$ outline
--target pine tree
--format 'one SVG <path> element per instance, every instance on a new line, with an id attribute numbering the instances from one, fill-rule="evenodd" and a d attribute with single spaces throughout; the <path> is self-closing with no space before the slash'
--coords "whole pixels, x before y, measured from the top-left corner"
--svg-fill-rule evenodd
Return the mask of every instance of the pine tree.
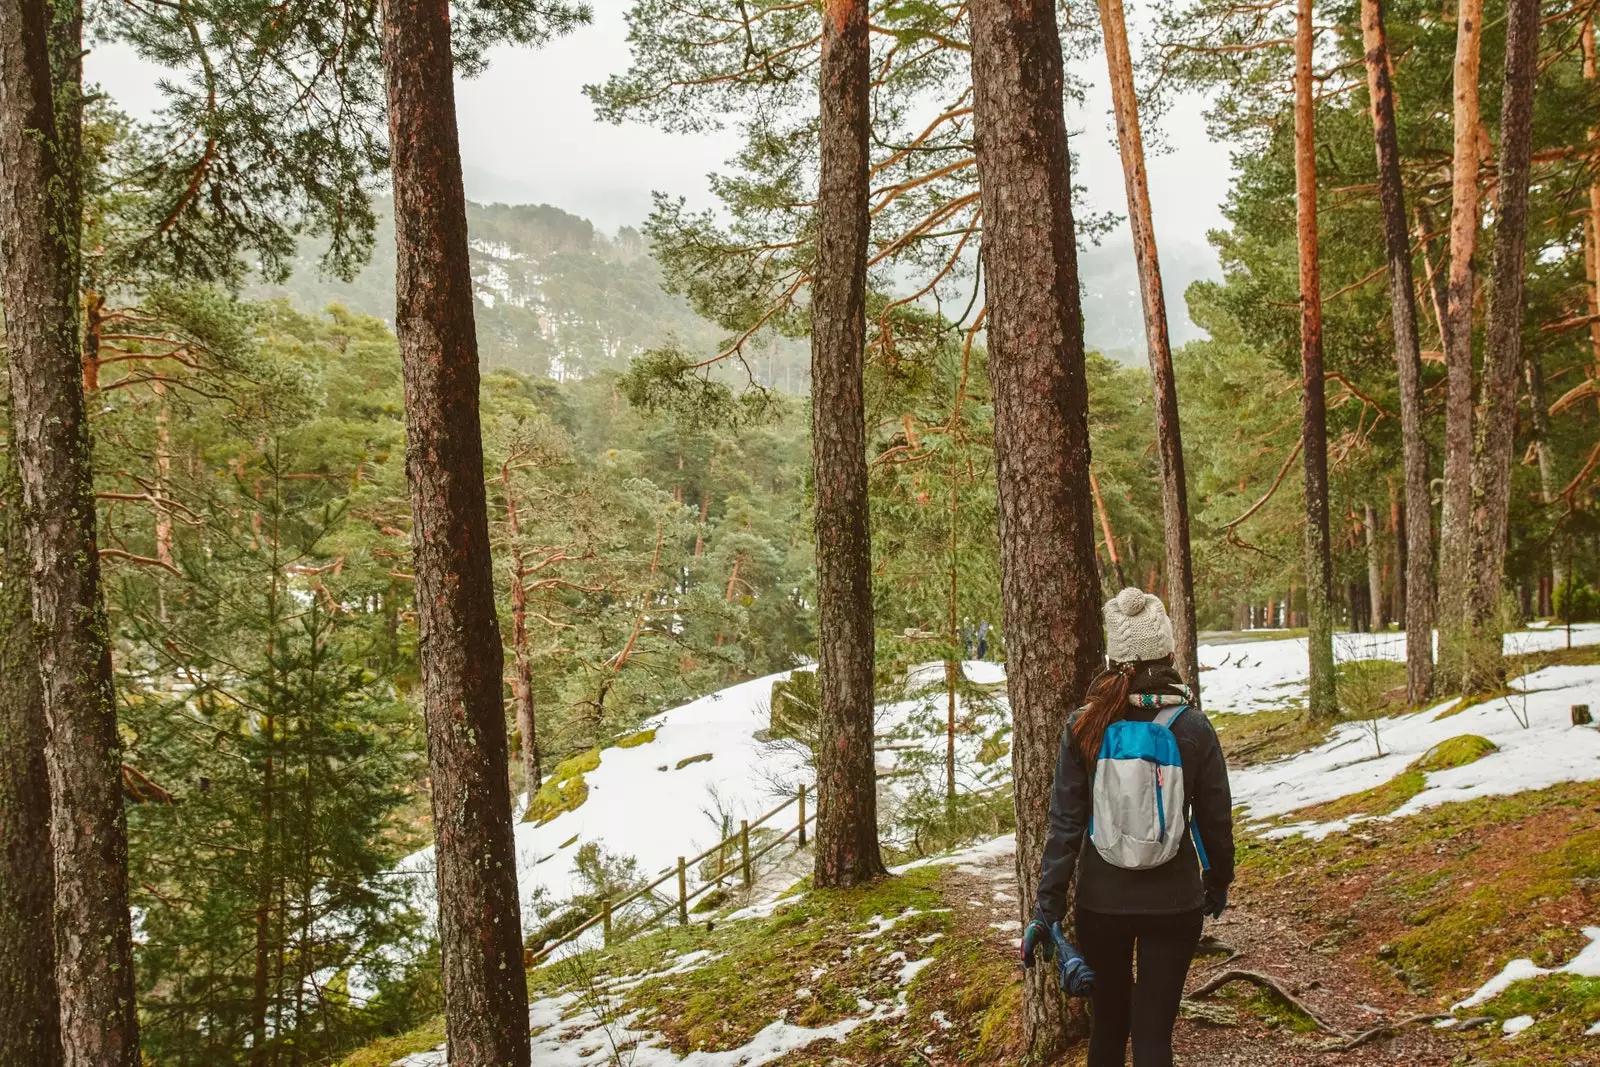
<path id="1" fill-rule="evenodd" d="M 62 1061 L 52 922 L 54 895 L 48 777 L 45 762 L 46 726 L 29 602 L 27 555 L 20 528 L 21 499 L 14 461 L 9 446 L 0 448 L 0 1059 L 24 1067 L 57 1067 Z M 0 429 L 9 434 L 8 406 L 5 402 L 4 366 L 0 363 Z"/>
<path id="2" fill-rule="evenodd" d="M 1327 439 L 1323 350 L 1323 323 L 1317 216 L 1316 157 L 1312 56 L 1315 31 L 1311 0 L 1299 0 L 1295 44 L 1295 94 L 1294 127 L 1302 373 L 1302 451 L 1305 491 L 1305 541 L 1307 608 L 1309 627 L 1309 712 L 1314 716 L 1331 716 L 1338 710 L 1333 646 L 1332 568 L 1329 526 Z"/>
<path id="3" fill-rule="evenodd" d="M 1483 0 L 1459 0 L 1454 69 L 1454 121 L 1448 275 L 1445 310 L 1441 325 L 1447 379 L 1442 508 L 1440 517 L 1437 616 L 1439 631 L 1439 658 L 1436 670 L 1446 688 L 1462 684 L 1468 652 L 1464 645 L 1471 545 L 1474 375 L 1472 336 L 1475 297 L 1474 272 L 1479 223 L 1479 82 Z"/>
<path id="4" fill-rule="evenodd" d="M 0 238 L 4 243 L 3 287 L 12 389 L 12 441 L 22 484 L 24 537 L 33 576 L 31 606 L 37 634 L 44 704 L 51 740 L 48 754 L 55 868 L 57 973 L 64 1061 L 71 1067 L 135 1067 L 140 1062 L 128 904 L 126 833 L 108 628 L 101 597 L 90 445 L 80 370 L 76 308 L 81 206 L 78 197 L 79 144 L 74 97 L 57 113 L 50 55 L 77 56 L 70 39 L 78 23 L 70 11 L 63 26 L 50 27 L 46 5 L 7 0 L 0 5 L 0 206 Z"/>
<path id="5" fill-rule="evenodd" d="M 1500 597 L 1506 562 L 1511 461 L 1514 441 L 1517 379 L 1523 363 L 1521 339 L 1526 302 L 1526 264 L 1534 95 L 1539 55 L 1540 8 L 1536 0 L 1511 0 L 1507 20 L 1497 204 L 1486 335 L 1482 401 L 1475 418 L 1476 436 L 1472 474 L 1471 550 L 1467 596 L 1468 651 L 1462 675 L 1464 692 L 1490 691 L 1501 683 L 1503 642 Z"/>
<path id="6" fill-rule="evenodd" d="M 1138 264 L 1147 350 L 1154 401 L 1157 445 L 1161 463 L 1164 540 L 1168 611 L 1173 621 L 1176 649 L 1175 664 L 1198 698 L 1200 691 L 1196 617 L 1187 491 L 1177 393 L 1163 287 L 1150 201 L 1133 68 L 1121 0 L 1100 0 L 1099 7 L 1108 66 L 1136 260 Z"/>
<path id="7" fill-rule="evenodd" d="M 1054 4 L 1037 1 L 978 0 L 971 9 L 973 101 L 984 228 L 982 252 L 988 308 L 989 368 L 994 394 L 1000 544 L 1009 690 L 1014 724 L 1013 747 L 1020 916 L 1026 920 L 1035 904 L 1055 762 L 1068 712 L 1103 662 L 1099 580 L 1089 479 L 1088 401 L 1069 160 L 1063 108 L 1063 60 Z M 1045 1062 L 1059 1054 L 1071 1032 L 1050 968 L 1036 968 L 1026 980 L 1022 1018 L 1029 1056 Z"/>
<path id="8" fill-rule="evenodd" d="M 863 393 L 868 216 L 869 36 L 866 0 L 828 0 L 823 15 L 820 81 L 820 179 L 816 213 L 817 247 L 812 300 L 812 422 L 815 471 L 820 709 L 817 772 L 818 821 L 814 880 L 820 887 L 851 887 L 884 873 L 878 842 L 874 749 L 874 638 Z"/>
<path id="9" fill-rule="evenodd" d="M 1421 369 L 1415 289 L 1392 83 L 1382 0 L 1363 0 L 1361 10 L 1364 49 L 1387 255 L 1390 309 L 1401 411 L 1405 491 L 1405 603 L 1400 612 L 1407 634 L 1407 700 L 1419 705 L 1431 695 L 1433 667 L 1432 505 L 1421 391 Z"/>
<path id="10" fill-rule="evenodd" d="M 395 201 L 397 257 L 396 324 L 405 376 L 408 468 L 413 517 L 413 550 L 436 845 L 439 919 L 451 1060 L 462 1067 L 522 1067 L 529 1059 L 529 1030 L 501 689 L 503 656 L 494 600 L 479 417 L 479 375 L 463 184 L 455 114 L 450 16 L 445 6 L 414 0 L 386 0 L 383 21 Z"/>

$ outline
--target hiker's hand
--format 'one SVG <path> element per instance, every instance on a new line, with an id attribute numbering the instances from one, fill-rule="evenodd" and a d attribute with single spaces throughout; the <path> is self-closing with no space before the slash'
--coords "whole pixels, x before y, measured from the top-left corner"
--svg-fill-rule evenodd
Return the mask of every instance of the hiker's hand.
<path id="1" fill-rule="evenodd" d="M 1036 918 L 1028 923 L 1023 935 L 1020 956 L 1024 968 L 1032 968 L 1035 964 L 1035 953 L 1041 950 L 1045 960 L 1049 962 L 1055 958 L 1056 947 L 1052 939 L 1052 928 L 1041 919 Z"/>
<path id="2" fill-rule="evenodd" d="M 1228 886 L 1209 886 L 1205 887 L 1203 911 L 1206 916 L 1213 919 L 1219 918 L 1226 908 L 1228 903 Z"/>
<path id="3" fill-rule="evenodd" d="M 1074 997 L 1089 997 L 1094 993 L 1095 975 L 1076 948 L 1068 942 L 1058 922 L 1050 928 L 1051 941 L 1058 970 L 1059 987 L 1066 995 Z"/>

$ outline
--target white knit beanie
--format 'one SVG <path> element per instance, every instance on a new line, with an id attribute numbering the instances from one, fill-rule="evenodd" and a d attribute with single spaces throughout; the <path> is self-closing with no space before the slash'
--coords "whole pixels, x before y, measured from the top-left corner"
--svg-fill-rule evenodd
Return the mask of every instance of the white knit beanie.
<path id="1" fill-rule="evenodd" d="M 1171 621 L 1159 597 L 1128 586 L 1104 605 L 1104 619 L 1107 637 L 1107 656 L 1111 661 L 1121 663 L 1162 658 L 1174 653 L 1175 645 Z"/>

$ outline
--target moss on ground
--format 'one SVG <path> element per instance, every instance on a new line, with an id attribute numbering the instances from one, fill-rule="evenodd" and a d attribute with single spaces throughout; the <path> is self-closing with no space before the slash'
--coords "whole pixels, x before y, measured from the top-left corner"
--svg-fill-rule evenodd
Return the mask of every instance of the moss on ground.
<path id="1" fill-rule="evenodd" d="M 654 729 L 646 729 L 621 737 L 615 742 L 614 747 L 624 749 L 630 749 L 654 742 L 658 732 Z"/>
<path id="2" fill-rule="evenodd" d="M 551 776 L 540 788 L 531 801 L 522 821 L 544 824 L 566 812 L 575 810 L 587 800 L 588 786 L 583 776 L 600 767 L 600 751 L 595 747 L 560 762 Z"/>
<path id="3" fill-rule="evenodd" d="M 1230 766 L 1248 766 L 1268 762 L 1288 755 L 1300 753 L 1325 742 L 1341 719 L 1316 720 L 1297 708 L 1281 710 L 1265 710 L 1247 714 L 1206 712 L 1218 734 Z"/>
<path id="4" fill-rule="evenodd" d="M 1321 822 L 1361 815 L 1385 815 L 1395 811 L 1424 790 L 1426 783 L 1425 774 L 1419 770 L 1407 770 L 1389 781 L 1370 789 L 1322 804 L 1298 810 L 1283 818 L 1285 822 L 1314 821 Z"/>
<path id="5" fill-rule="evenodd" d="M 1484 1029 L 1481 1053 L 1489 1062 L 1504 1067 L 1548 1067 L 1555 1064 L 1592 1063 L 1598 1041 L 1584 1032 L 1600 1015 L 1600 979 L 1570 975 L 1554 975 L 1515 983 L 1500 996 L 1473 1011 L 1495 1019 L 1495 1025 Z M 1520 1016 L 1533 1016 L 1534 1025 L 1520 1034 L 1514 1043 L 1501 1040 L 1501 1023 Z"/>
<path id="6" fill-rule="evenodd" d="M 397 1060 L 412 1054 L 433 1049 L 446 1040 L 445 1023 L 442 1014 L 403 1035 L 380 1039 L 353 1053 L 340 1062 L 340 1067 L 388 1067 Z"/>
<path id="7" fill-rule="evenodd" d="M 1527 956 L 1546 967 L 1562 964 L 1584 945 L 1581 926 L 1592 917 L 1600 874 L 1600 782 L 1589 782 L 1441 806 L 1399 821 L 1365 824 L 1361 833 L 1334 834 L 1320 841 L 1243 839 L 1238 857 L 1246 892 L 1293 902 L 1302 917 L 1328 928 L 1327 941 L 1367 957 L 1371 966 L 1418 993 L 1450 994 L 1471 990 L 1516 956 Z"/>
<path id="8" fill-rule="evenodd" d="M 1468 765 L 1498 750 L 1498 746 L 1482 736 L 1467 734 L 1450 738 L 1434 746 L 1410 765 L 1413 770 L 1425 772 L 1435 772 Z"/>

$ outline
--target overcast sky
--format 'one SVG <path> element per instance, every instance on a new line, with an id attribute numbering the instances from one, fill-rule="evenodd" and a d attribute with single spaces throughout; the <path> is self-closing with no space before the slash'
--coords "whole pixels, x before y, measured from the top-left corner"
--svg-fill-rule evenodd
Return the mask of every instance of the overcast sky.
<path id="1" fill-rule="evenodd" d="M 500 48 L 483 76 L 458 83 L 458 108 L 467 192 L 471 199 L 551 204 L 589 218 L 604 230 L 640 223 L 648 213 L 652 190 L 685 196 L 695 206 L 712 206 L 705 175 L 721 168 L 735 147 L 734 135 L 673 136 L 640 125 L 615 126 L 597 121 L 581 86 L 627 68 L 628 58 L 624 14 L 629 0 L 596 0 L 594 23 L 539 50 Z M 1149 158 L 1148 166 L 1158 242 L 1204 249 L 1206 231 L 1222 224 L 1219 207 L 1232 175 L 1227 148 L 1206 138 L 1198 99 L 1181 102 L 1161 125 L 1172 152 Z M 1083 109 L 1068 116 L 1080 173 L 1094 209 L 1126 213 L 1121 170 L 1112 138 L 1103 60 L 1098 54 L 1074 72 L 1094 86 Z M 100 82 L 124 109 L 136 116 L 147 115 L 161 103 L 154 69 L 141 63 L 126 48 L 112 47 L 93 51 L 86 62 L 86 77 Z"/>

